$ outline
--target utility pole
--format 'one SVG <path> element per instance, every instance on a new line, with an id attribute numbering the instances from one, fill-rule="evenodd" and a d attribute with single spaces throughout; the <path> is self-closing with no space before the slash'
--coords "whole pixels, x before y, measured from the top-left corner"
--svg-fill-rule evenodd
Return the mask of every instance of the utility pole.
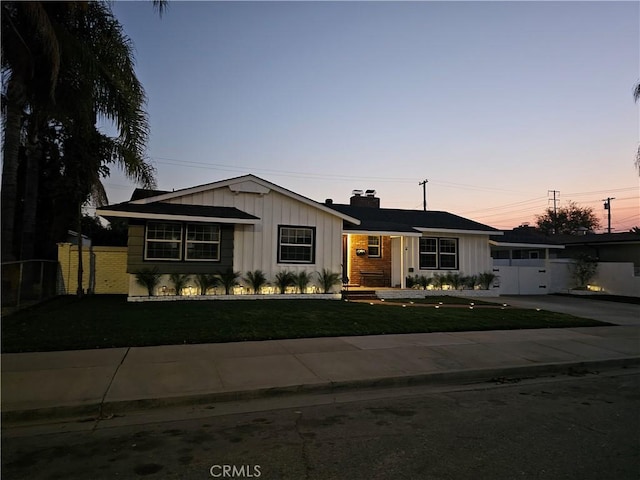
<path id="1" fill-rule="evenodd" d="M 428 182 L 428 180 L 427 179 L 423 180 L 425 181 L 419 182 L 419 186 L 423 186 L 423 207 L 424 211 L 427 211 L 427 202 L 426 189 L 426 185 Z"/>
<path id="2" fill-rule="evenodd" d="M 608 233 L 611 233 L 611 206 L 610 202 L 616 198 L 614 197 L 606 197 L 608 198 L 602 200 L 606 203 L 604 203 L 604 209 L 607 210 L 608 216 L 608 230 L 607 228 Z"/>
<path id="3" fill-rule="evenodd" d="M 558 194 L 561 192 L 554 190 L 548 190 L 548 193 L 553 193 L 553 233 L 556 234 L 557 232 L 557 201 L 556 194 L 560 195 Z"/>

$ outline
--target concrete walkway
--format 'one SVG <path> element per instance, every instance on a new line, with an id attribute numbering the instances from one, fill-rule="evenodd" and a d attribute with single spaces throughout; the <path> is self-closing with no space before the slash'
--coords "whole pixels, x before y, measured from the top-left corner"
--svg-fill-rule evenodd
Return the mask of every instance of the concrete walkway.
<path id="1" fill-rule="evenodd" d="M 631 325 L 640 326 L 640 305 L 636 304 L 602 301 L 577 297 L 554 295 L 520 295 L 518 296 L 503 296 L 492 298 L 483 297 L 482 299 L 491 302 L 505 302 L 516 307 L 525 308 L 535 308 L 573 315 L 578 317 L 589 318 L 618 325 Z"/>
<path id="2" fill-rule="evenodd" d="M 534 375 L 568 370 L 639 364 L 640 360 L 640 325 L 602 327 L 392 335 L 284 340 L 219 344 L 185 345 L 2 355 L 2 413 L 5 421 L 73 415 L 107 415 L 137 408 L 246 399 L 286 392 L 325 392 L 348 388 L 382 386 L 404 386 L 418 383 L 484 381 L 497 377 Z"/>

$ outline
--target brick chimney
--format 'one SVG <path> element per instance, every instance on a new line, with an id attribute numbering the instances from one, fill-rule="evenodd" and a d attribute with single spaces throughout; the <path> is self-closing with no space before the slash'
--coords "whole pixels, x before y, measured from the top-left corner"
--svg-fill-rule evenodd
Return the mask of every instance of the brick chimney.
<path id="1" fill-rule="evenodd" d="M 375 196 L 376 192 L 375 190 L 366 190 L 363 194 L 363 190 L 353 190 L 352 195 L 350 199 L 350 205 L 357 207 L 376 208 L 380 208 L 380 198 Z"/>

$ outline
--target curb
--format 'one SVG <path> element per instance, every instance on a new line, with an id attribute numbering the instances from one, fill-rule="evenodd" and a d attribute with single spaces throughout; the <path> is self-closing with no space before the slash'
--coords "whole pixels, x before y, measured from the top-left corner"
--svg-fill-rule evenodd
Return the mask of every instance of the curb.
<path id="1" fill-rule="evenodd" d="M 573 362 L 550 363 L 481 369 L 469 369 L 390 377 L 278 387 L 188 395 L 162 398 L 115 401 L 109 402 L 70 406 L 60 406 L 25 410 L 3 411 L 1 417 L 3 423 L 17 423 L 31 421 L 87 417 L 78 421 L 96 421 L 110 418 L 115 415 L 121 415 L 128 411 L 223 402 L 251 400 L 263 398 L 303 394 L 328 394 L 366 388 L 398 388 L 422 385 L 439 385 L 454 384 L 462 382 L 471 384 L 497 381 L 508 377 L 537 376 L 552 374 L 580 375 L 594 369 L 628 368 L 640 364 L 640 356 Z"/>

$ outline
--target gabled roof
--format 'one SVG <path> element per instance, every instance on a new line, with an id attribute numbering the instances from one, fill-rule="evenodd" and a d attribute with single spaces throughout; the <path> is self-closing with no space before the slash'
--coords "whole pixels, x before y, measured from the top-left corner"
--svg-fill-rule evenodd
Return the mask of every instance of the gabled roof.
<path id="1" fill-rule="evenodd" d="M 312 207 L 320 210 L 354 224 L 359 224 L 360 220 L 327 207 L 327 206 L 260 178 L 253 175 L 242 176 L 192 187 L 169 192 L 153 190 L 136 189 L 132 195 L 132 199 L 128 202 L 97 209 L 97 214 L 106 217 L 123 217 L 132 218 L 184 220 L 227 223 L 255 223 L 259 218 L 235 208 L 199 205 L 174 204 L 168 202 L 173 199 L 211 190 L 227 187 L 235 192 L 248 192 L 263 195 L 274 191 Z"/>
<path id="2" fill-rule="evenodd" d="M 132 201 L 150 197 L 157 196 L 162 194 L 169 193 L 168 191 L 156 190 L 150 189 L 136 188 L 132 194 L 130 201 Z"/>
<path id="3" fill-rule="evenodd" d="M 502 233 L 494 228 L 447 212 L 439 211 L 407 210 L 356 206 L 341 204 L 330 204 L 329 207 L 349 216 L 361 219 L 360 225 L 351 225 L 345 224 L 344 229 L 348 232 L 371 232 L 420 236 L 424 231 L 450 233 L 489 234 L 498 234 Z"/>
<path id="4" fill-rule="evenodd" d="M 202 192 L 220 188 L 227 187 L 235 191 L 245 191 L 248 184 L 254 184 L 254 189 L 252 193 L 265 194 L 272 190 L 307 205 L 321 210 L 355 224 L 360 224 L 359 220 L 332 209 L 323 204 L 310 199 L 294 192 L 251 174 L 250 174 L 219 181 L 169 192 L 164 192 L 158 195 L 133 200 L 129 203 L 138 204 L 147 204 L 157 202 L 165 202 L 172 199 L 184 196 Z"/>

